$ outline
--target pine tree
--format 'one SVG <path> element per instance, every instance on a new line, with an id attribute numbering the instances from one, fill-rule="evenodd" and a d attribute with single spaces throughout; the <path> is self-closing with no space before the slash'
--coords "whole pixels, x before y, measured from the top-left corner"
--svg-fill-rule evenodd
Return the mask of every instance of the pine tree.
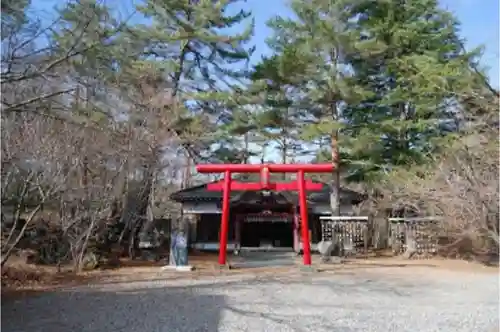
<path id="1" fill-rule="evenodd" d="M 183 116 L 183 123 L 193 125 L 193 121 L 198 123 L 198 134 L 190 133 L 193 137 L 185 147 L 192 152 L 191 156 L 212 154 L 213 143 L 218 141 L 222 137 L 218 133 L 218 126 L 232 121 L 233 110 L 238 106 L 238 93 L 242 88 L 242 81 L 246 74 L 245 65 L 254 49 L 246 46 L 252 35 L 253 27 L 252 21 L 239 33 L 229 33 L 249 19 L 250 12 L 240 11 L 233 15 L 226 14 L 237 1 L 197 1 L 151 0 L 137 6 L 138 11 L 152 23 L 147 25 L 135 25 L 129 28 L 129 41 L 139 50 L 137 67 L 154 67 L 157 73 L 169 83 L 173 97 L 180 100 L 186 108 L 188 120 Z M 221 144 L 221 151 L 215 154 L 226 155 L 225 144 Z M 198 153 L 205 149 L 207 153 Z"/>
<path id="2" fill-rule="evenodd" d="M 341 136 L 344 125 L 342 118 L 342 113 L 346 103 L 351 103 L 360 99 L 366 93 L 350 83 L 350 74 L 344 58 L 346 50 L 351 46 L 350 42 L 352 38 L 347 22 L 342 14 L 347 2 L 342 0 L 336 1 L 312 0 L 314 1 L 292 1 L 291 6 L 296 18 L 276 18 L 268 23 L 273 30 L 273 35 L 269 42 L 271 47 L 279 54 L 282 63 L 287 64 L 286 72 L 290 79 L 295 85 L 296 98 L 299 106 L 303 111 L 303 124 L 300 131 L 301 137 L 306 143 L 315 143 L 319 149 L 329 151 L 330 155 L 329 159 L 334 165 L 335 180 L 332 189 L 332 207 L 336 213 L 340 213 L 339 208 L 340 166 L 339 157 L 343 143 L 348 137 Z M 324 143 L 329 144 L 327 148 Z"/>
<path id="3" fill-rule="evenodd" d="M 345 56 L 355 75 L 355 84 L 363 86 L 365 90 L 373 90 L 373 95 L 356 104 L 349 104 L 343 114 L 349 125 L 350 135 L 357 138 L 350 147 L 354 159 L 364 161 L 356 174 L 361 179 L 389 171 L 395 167 L 408 167 L 416 163 L 424 163 L 428 154 L 434 152 L 440 146 L 435 139 L 447 134 L 441 130 L 443 122 L 450 118 L 456 110 L 453 104 L 469 69 L 468 64 L 474 54 L 468 54 L 463 52 L 457 30 L 459 25 L 451 14 L 439 8 L 436 0 L 404 0 L 399 1 L 361 1 L 351 7 L 345 14 L 351 21 L 352 34 L 358 37 L 351 50 Z"/>
<path id="4" fill-rule="evenodd" d="M 231 121 L 232 111 L 239 103 L 233 92 L 242 89 L 240 80 L 247 74 L 244 67 L 252 51 L 246 44 L 251 36 L 253 27 L 250 23 L 242 33 L 229 32 L 249 17 L 249 13 L 242 11 L 233 15 L 227 15 L 228 9 L 235 1 L 195 1 L 151 0 L 142 2 L 135 7 L 147 24 L 138 24 L 134 21 L 116 22 L 109 8 L 92 0 L 87 0 L 70 4 L 63 10 L 64 26 L 84 26 L 86 9 L 92 12 L 89 21 L 94 29 L 86 30 L 77 42 L 82 52 L 73 68 L 84 78 L 95 77 L 110 93 L 122 117 L 118 122 L 126 133 L 137 133 L 128 137 L 129 142 L 138 146 L 141 165 L 131 171 L 142 175 L 140 190 L 134 201 L 126 200 L 121 220 L 127 224 L 131 244 L 143 220 L 132 216 L 143 215 L 152 206 L 155 177 L 162 169 L 167 150 L 182 150 L 188 154 L 188 160 L 213 157 L 213 145 L 220 137 L 217 130 L 220 125 Z M 62 49 L 76 41 L 74 36 L 63 28 L 57 38 Z M 123 126 L 126 119 L 128 124 Z"/>
<path id="5" fill-rule="evenodd" d="M 337 1 L 314 0 L 305 2 L 293 0 L 291 6 L 296 18 L 276 18 L 269 23 L 274 32 L 269 44 L 281 58 L 288 56 L 286 50 L 293 49 L 306 65 L 300 70 L 290 68 L 288 72 L 296 77 L 302 106 L 307 109 L 311 124 L 303 127 L 303 138 L 320 143 L 330 140 L 331 148 L 323 147 L 321 154 L 330 151 L 332 159 L 337 167 L 344 165 L 349 168 L 349 180 L 366 180 L 372 176 L 377 176 L 396 167 L 425 162 L 427 155 L 442 146 L 441 137 L 448 135 L 443 130 L 443 123 L 457 112 L 450 104 L 456 103 L 458 90 L 463 89 L 469 73 L 469 64 L 474 54 L 463 53 L 457 30 L 458 24 L 451 14 L 438 8 L 437 1 L 430 0 L 372 1 Z"/>
<path id="6" fill-rule="evenodd" d="M 287 71 L 301 64 L 288 62 L 286 61 L 294 60 L 292 56 L 285 57 L 276 55 L 268 58 L 264 57 L 254 68 L 251 76 L 254 86 L 254 91 L 258 91 L 262 101 L 259 108 L 253 112 L 253 120 L 256 138 L 262 141 L 264 147 L 276 145 L 280 153 L 280 163 L 286 163 L 297 154 L 301 152 L 302 148 L 300 142 L 299 131 L 300 125 L 303 121 L 304 112 L 300 108 L 295 97 L 297 90 L 293 80 L 293 76 L 288 76 Z M 286 178 L 285 173 L 282 178 Z"/>

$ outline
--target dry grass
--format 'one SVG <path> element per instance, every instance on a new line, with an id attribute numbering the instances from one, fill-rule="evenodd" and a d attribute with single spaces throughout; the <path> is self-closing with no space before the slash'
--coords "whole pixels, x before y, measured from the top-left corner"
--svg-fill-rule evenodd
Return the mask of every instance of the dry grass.
<path id="1" fill-rule="evenodd" d="M 114 281 L 146 280 L 169 277 L 175 278 L 178 274 L 172 271 L 162 271 L 160 268 L 165 265 L 164 261 L 157 262 L 135 261 L 127 259 L 121 259 L 119 267 L 113 268 L 107 268 L 77 273 L 72 272 L 70 267 L 62 267 L 59 272 L 56 266 L 45 266 L 26 264 L 22 257 L 14 256 L 9 259 L 2 271 L 2 296 L 17 294 L 24 294 L 51 290 L 63 287 L 92 283 Z M 216 255 L 200 253 L 194 253 L 190 257 L 190 264 L 194 265 L 197 269 L 190 275 L 193 277 L 200 276 L 217 275 L 225 272 L 218 267 Z"/>
<path id="2" fill-rule="evenodd" d="M 84 284 L 92 281 L 94 276 L 87 273 L 76 274 L 70 271 L 69 268 L 62 268 L 59 272 L 56 267 L 50 266 L 39 266 L 24 263 L 20 257 L 12 257 L 1 270 L 1 291 L 2 297 L 37 293 L 66 286 Z"/>

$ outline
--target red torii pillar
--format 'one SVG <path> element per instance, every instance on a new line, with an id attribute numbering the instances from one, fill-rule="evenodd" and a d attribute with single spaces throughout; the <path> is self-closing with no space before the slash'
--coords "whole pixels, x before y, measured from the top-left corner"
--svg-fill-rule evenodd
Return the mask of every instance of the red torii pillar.
<path id="1" fill-rule="evenodd" d="M 226 256 L 229 218 L 230 196 L 231 190 L 252 190 L 257 191 L 262 190 L 285 191 L 297 190 L 299 194 L 299 202 L 301 221 L 301 234 L 303 246 L 303 261 L 304 265 L 311 265 L 311 253 L 309 236 L 308 215 L 306 194 L 306 190 L 322 190 L 322 184 L 314 183 L 311 181 L 306 181 L 304 177 L 305 173 L 327 173 L 333 171 L 333 165 L 331 164 L 209 164 L 197 165 L 196 168 L 199 173 L 224 173 L 224 181 L 207 185 L 207 190 L 222 190 L 223 194 L 221 223 L 220 232 L 219 257 L 219 265 L 226 265 Z M 244 182 L 232 181 L 231 177 L 232 173 L 260 173 L 261 177 L 260 182 Z M 270 173 L 297 173 L 296 181 L 285 183 L 270 183 Z"/>

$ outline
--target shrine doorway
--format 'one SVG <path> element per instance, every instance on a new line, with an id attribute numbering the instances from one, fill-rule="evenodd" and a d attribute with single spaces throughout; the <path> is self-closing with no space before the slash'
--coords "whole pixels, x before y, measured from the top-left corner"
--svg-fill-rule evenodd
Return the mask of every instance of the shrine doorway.
<path id="1" fill-rule="evenodd" d="M 295 205 L 288 196 L 282 193 L 267 191 L 247 191 L 238 197 L 238 200 L 233 203 L 231 207 L 235 217 L 235 238 L 238 247 L 253 249 L 274 250 L 288 248 L 292 252 L 294 248 L 294 240 L 297 236 L 294 232 L 294 217 L 296 213 Z"/>
<path id="2" fill-rule="evenodd" d="M 269 249 L 280 249 L 289 248 L 290 251 L 293 251 L 294 243 L 294 238 L 292 217 L 289 217 L 290 221 L 286 220 L 280 221 L 256 221 L 254 222 L 245 220 L 242 224 L 241 237 L 241 247 L 245 248 L 245 247 Z"/>

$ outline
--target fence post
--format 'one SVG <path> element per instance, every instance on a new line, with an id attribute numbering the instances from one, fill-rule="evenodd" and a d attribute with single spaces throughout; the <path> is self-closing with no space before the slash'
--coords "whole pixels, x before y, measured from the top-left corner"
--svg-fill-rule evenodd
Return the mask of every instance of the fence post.
<path id="1" fill-rule="evenodd" d="M 377 214 L 373 217 L 372 226 L 372 244 L 375 249 L 388 249 L 388 238 L 389 230 L 387 216 L 383 215 Z"/>

